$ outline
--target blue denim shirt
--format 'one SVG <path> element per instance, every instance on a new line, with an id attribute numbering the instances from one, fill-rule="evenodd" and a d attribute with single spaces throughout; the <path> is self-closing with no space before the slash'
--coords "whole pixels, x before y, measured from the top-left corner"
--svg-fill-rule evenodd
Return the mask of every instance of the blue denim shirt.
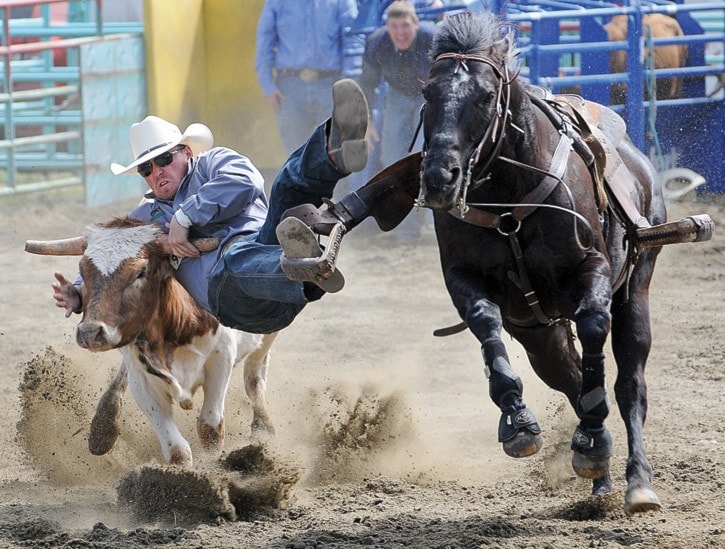
<path id="1" fill-rule="evenodd" d="M 129 213 L 130 217 L 161 224 L 168 231 L 164 224 L 169 223 L 176 210 L 180 208 L 192 222 L 189 238 L 212 237 L 221 237 L 222 245 L 214 251 L 204 253 L 198 258 L 184 258 L 176 272 L 176 278 L 202 307 L 210 309 L 208 298 L 208 276 L 219 257 L 224 243 L 236 235 L 259 231 L 268 213 L 268 202 L 265 194 L 263 177 L 249 159 L 228 148 L 216 147 L 190 160 L 188 174 L 182 181 L 175 197 L 171 201 L 157 199 L 151 191 L 147 192 L 139 205 Z"/>
<path id="2" fill-rule="evenodd" d="M 344 55 L 344 51 L 354 49 L 360 45 L 361 37 L 345 32 L 351 28 L 358 14 L 356 0 L 266 0 L 259 18 L 257 30 L 255 67 L 263 94 L 267 96 L 275 90 L 273 70 L 288 69 L 300 70 L 306 68 L 324 71 L 339 71 L 344 75 L 352 75 L 356 68 L 350 65 L 355 61 Z"/>

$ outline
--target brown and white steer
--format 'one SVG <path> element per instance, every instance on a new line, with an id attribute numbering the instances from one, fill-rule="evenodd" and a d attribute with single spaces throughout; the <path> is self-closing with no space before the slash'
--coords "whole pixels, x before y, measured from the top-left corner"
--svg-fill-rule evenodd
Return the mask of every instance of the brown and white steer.
<path id="1" fill-rule="evenodd" d="M 174 277 L 168 254 L 160 238 L 163 234 L 159 227 L 126 218 L 121 218 L 88 228 L 85 237 L 63 241 L 26 243 L 26 252 L 56 255 L 83 255 L 80 261 L 82 316 L 76 332 L 77 344 L 93 352 L 119 349 L 123 358 L 118 374 L 102 397 L 92 423 L 88 446 L 93 454 L 103 454 L 111 449 L 119 433 L 117 421 L 123 393 L 128 385 L 137 404 L 149 419 L 159 439 L 166 463 L 192 466 L 192 449 L 174 421 L 173 409 L 174 403 L 186 410 L 192 409 L 194 393 L 201 387 L 203 391 L 203 402 L 197 421 L 198 436 L 204 449 L 221 447 L 225 435 L 224 418 L 225 399 L 233 366 L 244 360 L 245 389 L 253 408 L 252 435 L 273 433 L 266 406 L 266 375 L 269 359 L 269 349 L 277 334 L 251 334 L 222 326 L 215 317 L 198 305 Z"/>

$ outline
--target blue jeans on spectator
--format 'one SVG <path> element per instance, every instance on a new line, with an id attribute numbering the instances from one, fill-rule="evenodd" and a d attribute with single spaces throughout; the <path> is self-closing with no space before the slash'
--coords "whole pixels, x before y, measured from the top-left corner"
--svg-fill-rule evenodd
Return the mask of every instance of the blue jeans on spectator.
<path id="1" fill-rule="evenodd" d="M 333 106 L 331 90 L 335 81 L 339 79 L 339 76 L 324 77 L 312 82 L 306 82 L 296 76 L 279 74 L 276 81 L 276 85 L 284 97 L 277 115 L 277 124 L 281 139 L 288 155 L 306 142 L 311 133 L 317 126 L 328 118 Z"/>
<path id="2" fill-rule="evenodd" d="M 276 228 L 286 210 L 307 202 L 321 207 L 323 198 L 331 197 L 337 181 L 346 175 L 337 170 L 328 157 L 325 124 L 321 124 L 314 132 L 307 142 L 296 150 L 285 163 L 273 182 L 270 194 L 270 210 L 260 231 L 232 240 L 209 275 L 209 300 L 213 312 L 225 326 L 255 333 L 271 333 L 289 325 L 309 301 L 305 294 L 303 282 L 290 280 L 281 269 L 280 260 L 282 249 L 276 236 Z"/>
<path id="3" fill-rule="evenodd" d="M 413 97 L 400 92 L 388 85 L 385 97 L 380 138 L 381 156 L 383 167 L 387 167 L 411 153 L 421 151 L 423 142 L 423 131 L 419 132 L 412 150 L 408 151 L 420 118 L 420 110 L 424 102 L 421 94 Z M 421 229 L 425 222 L 425 218 L 431 216 L 430 212 L 417 209 L 413 209 L 394 231 L 396 235 L 406 238 L 416 237 L 420 235 Z"/>
<path id="4" fill-rule="evenodd" d="M 388 85 L 384 103 L 381 134 L 381 158 L 383 167 L 387 167 L 409 154 L 408 150 L 420 117 L 420 110 L 424 102 L 421 94 L 413 97 L 400 92 Z M 421 131 L 411 152 L 421 151 L 422 147 L 423 137 Z"/>

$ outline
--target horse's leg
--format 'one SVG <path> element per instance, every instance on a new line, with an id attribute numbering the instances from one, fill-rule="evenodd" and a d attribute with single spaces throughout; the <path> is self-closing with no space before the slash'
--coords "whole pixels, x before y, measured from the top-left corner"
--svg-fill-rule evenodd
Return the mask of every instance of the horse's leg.
<path id="1" fill-rule="evenodd" d="M 618 369 L 617 379 L 615 383 L 615 396 L 627 430 L 628 446 L 628 456 L 626 474 L 628 486 L 625 498 L 625 510 L 631 513 L 660 509 L 660 502 L 652 487 L 652 470 L 646 456 L 643 438 L 643 429 L 647 412 L 647 389 L 645 379 L 645 365 L 650 350 L 651 340 L 648 288 L 654 265 L 654 259 L 641 257 L 631 279 L 628 300 L 624 301 L 624 295 L 618 295 L 613 307 L 612 346 Z"/>
<path id="2" fill-rule="evenodd" d="M 603 349 L 611 327 L 610 307 L 611 303 L 610 272 L 609 265 L 601 254 L 593 254 L 583 264 L 577 278 L 577 289 L 576 293 L 579 297 L 574 315 L 578 335 L 582 348 L 582 381 L 578 398 L 574 407 L 580 422 L 574 433 L 571 447 L 573 451 L 572 465 L 576 473 L 585 478 L 596 479 L 608 474 L 612 440 L 604 422 L 609 412 L 609 402 L 605 387 L 604 353 Z"/>
<path id="3" fill-rule="evenodd" d="M 541 380 L 553 389 L 565 394 L 573 408 L 576 409 L 582 381 L 581 366 L 581 358 L 574 342 L 574 336 L 570 325 L 568 323 L 545 326 L 522 328 L 506 323 L 506 329 L 524 348 L 534 371 Z M 610 493 L 612 489 L 611 478 L 608 473 L 593 480 L 592 494 L 599 495 Z"/>
<path id="4" fill-rule="evenodd" d="M 482 291 L 462 272 L 455 272 L 451 269 L 446 272 L 445 278 L 448 290 L 461 316 L 467 323 L 469 328 L 481 343 L 486 372 L 489 382 L 489 396 L 500 409 L 502 414 L 499 422 L 498 439 L 507 455 L 514 457 L 525 457 L 535 453 L 542 447 L 541 430 L 535 418 L 522 400 L 523 384 L 512 368 L 506 349 L 501 339 L 502 320 L 499 307 L 484 296 Z"/>

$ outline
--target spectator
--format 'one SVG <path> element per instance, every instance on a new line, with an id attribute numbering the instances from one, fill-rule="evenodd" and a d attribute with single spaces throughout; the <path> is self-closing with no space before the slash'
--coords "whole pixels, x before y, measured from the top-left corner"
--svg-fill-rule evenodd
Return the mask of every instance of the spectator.
<path id="1" fill-rule="evenodd" d="M 387 85 L 384 102 L 380 142 L 383 167 L 386 167 L 406 155 L 419 119 L 420 108 L 423 103 L 421 88 L 432 65 L 428 54 L 436 28 L 433 24 L 420 23 L 413 6 L 405 0 L 396 0 L 386 9 L 386 25 L 373 32 L 367 40 L 360 83 L 369 104 L 373 104 L 377 87 L 384 81 Z M 375 127 L 369 127 L 369 134 L 373 141 L 379 141 Z"/>
<path id="2" fill-rule="evenodd" d="M 420 117 L 420 109 L 423 103 L 421 89 L 431 67 L 429 51 L 436 29 L 435 24 L 419 21 L 413 5 L 403 0 L 396 0 L 386 9 L 386 25 L 373 32 L 368 38 L 363 59 L 363 68 L 359 81 L 370 105 L 374 104 L 376 88 L 384 81 L 387 85 L 382 112 L 382 126 L 380 137 L 373 125 L 369 125 L 368 136 L 372 143 L 378 143 L 383 167 L 387 167 L 408 154 L 408 150 Z M 408 228 L 413 236 L 421 227 L 406 226 L 415 222 L 416 216 L 412 214 L 398 233 L 403 234 Z M 422 145 L 422 135 L 419 135 L 413 150 L 420 150 Z"/>
<path id="3" fill-rule="evenodd" d="M 304 143 L 314 128 L 327 118 L 332 107 L 330 91 L 334 82 L 342 76 L 352 75 L 354 61 L 343 53 L 353 49 L 362 38 L 348 34 L 358 14 L 356 0 L 318 0 L 312 1 L 266 0 L 259 18 L 257 30 L 255 67 L 266 102 L 276 115 L 279 132 L 288 155 Z"/>
<path id="4" fill-rule="evenodd" d="M 176 277 L 201 306 L 215 314 L 225 326 L 256 333 L 268 333 L 280 330 L 290 324 L 307 303 L 321 298 L 324 293 L 340 291 L 345 280 L 333 264 L 340 240 L 333 242 L 332 229 L 328 248 L 334 250 L 323 264 L 318 260 L 324 253 L 311 229 L 296 217 L 281 219 L 287 209 L 306 203 L 321 206 L 324 197 L 330 197 L 338 180 L 351 172 L 363 169 L 367 158 L 365 136 L 368 113 L 363 94 L 354 80 L 344 79 L 334 84 L 332 118 L 315 129 L 308 141 L 289 158 L 275 179 L 268 204 L 261 174 L 247 158 L 228 148 L 212 146 L 212 132 L 203 124 L 193 124 L 182 134 L 178 127 L 157 117 L 149 117 L 131 127 L 131 145 L 134 161 L 127 165 L 112 164 L 111 169 L 116 175 L 139 173 L 150 189 L 129 216 L 143 221 L 164 224 L 168 229 L 168 242 L 174 255 L 184 259 L 177 265 Z M 80 293 L 75 285 L 56 272 L 57 283 L 53 285 L 56 306 L 66 309 L 66 316 L 81 310 Z M 190 238 L 219 237 L 222 245 L 215 251 L 202 254 L 189 242 Z M 335 223 L 340 235 L 345 233 L 341 223 Z"/>

